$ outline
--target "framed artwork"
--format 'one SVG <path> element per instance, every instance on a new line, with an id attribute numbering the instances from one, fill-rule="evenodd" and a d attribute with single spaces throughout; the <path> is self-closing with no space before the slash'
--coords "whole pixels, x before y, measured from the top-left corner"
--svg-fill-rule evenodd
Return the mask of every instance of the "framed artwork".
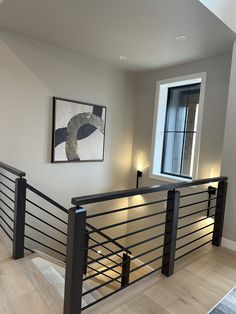
<path id="1" fill-rule="evenodd" d="M 52 150 L 52 163 L 71 162 L 103 161 L 104 159 L 105 125 L 106 121 L 106 107 L 93 104 L 60 98 L 53 97 L 53 127 Z"/>

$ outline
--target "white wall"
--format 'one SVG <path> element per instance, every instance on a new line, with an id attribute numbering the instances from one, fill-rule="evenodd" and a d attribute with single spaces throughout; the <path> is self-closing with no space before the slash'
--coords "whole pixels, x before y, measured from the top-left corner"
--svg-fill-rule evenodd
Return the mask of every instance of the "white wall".
<path id="1" fill-rule="evenodd" d="M 10 34 L 1 32 L 0 37 L 0 145 L 0 160 L 13 165 L 27 172 L 27 176 L 31 184 L 46 192 L 52 197 L 66 206 L 70 207 L 70 197 L 114 190 L 128 187 L 129 183 L 133 128 L 133 80 L 132 76 L 110 66 L 36 42 L 17 37 Z M 105 142 L 105 162 L 50 164 L 52 121 L 52 96 L 56 96 L 89 102 L 107 106 L 107 120 Z"/>
<path id="2" fill-rule="evenodd" d="M 232 60 L 231 74 L 230 81 L 228 102 L 227 111 L 225 132 L 223 152 L 222 169 L 222 175 L 230 177 L 229 178 L 228 192 L 227 199 L 226 210 L 224 230 L 224 237 L 232 241 L 236 241 L 236 230 L 235 226 L 236 218 L 236 200 L 235 196 L 236 186 L 236 139 L 235 141 L 236 133 L 236 40 L 234 46 Z"/>
<path id="3" fill-rule="evenodd" d="M 214 168 L 214 176 L 220 175 L 220 171 L 222 155 L 224 130 L 228 91 L 229 80 L 231 61 L 231 55 L 224 55 L 174 67 L 155 71 L 140 73 L 136 79 L 135 96 L 136 116 L 134 138 L 133 149 L 132 180 L 133 184 L 135 180 L 135 173 L 138 156 L 142 156 L 144 171 L 144 176 L 141 180 L 141 185 L 152 185 L 160 182 L 149 178 L 150 159 L 154 109 L 155 101 L 156 81 L 202 72 L 207 72 L 205 102 L 203 117 L 202 135 L 200 147 L 200 153 L 198 174 L 198 178 L 210 177 L 211 172 L 211 168 Z"/>

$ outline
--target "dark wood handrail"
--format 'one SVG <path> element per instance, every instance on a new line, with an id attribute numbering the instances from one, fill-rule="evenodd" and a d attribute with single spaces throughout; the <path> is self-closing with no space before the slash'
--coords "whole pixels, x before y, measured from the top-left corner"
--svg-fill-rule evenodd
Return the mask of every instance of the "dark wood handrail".
<path id="1" fill-rule="evenodd" d="M 26 173 L 20 170 L 9 165 L 2 162 L 0 162 L 0 168 L 1 168 L 19 177 L 25 177 L 26 175 Z"/>
<path id="2" fill-rule="evenodd" d="M 174 183 L 168 184 L 151 186 L 139 188 L 123 190 L 105 193 L 101 193 L 97 194 L 78 197 L 75 197 L 71 199 L 72 204 L 78 207 L 82 205 L 95 203 L 127 197 L 138 195 L 142 195 L 157 192 L 172 190 L 187 187 L 201 185 L 209 183 L 217 182 L 222 181 L 227 181 L 227 177 L 220 177 L 208 178 L 204 179 L 188 181 Z"/>

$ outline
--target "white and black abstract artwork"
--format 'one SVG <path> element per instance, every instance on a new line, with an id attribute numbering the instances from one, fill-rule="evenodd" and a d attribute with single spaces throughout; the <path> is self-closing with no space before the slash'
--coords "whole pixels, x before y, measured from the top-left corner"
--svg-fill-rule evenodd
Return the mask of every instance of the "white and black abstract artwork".
<path id="1" fill-rule="evenodd" d="M 53 132 L 52 163 L 61 162 L 74 162 L 97 161 L 104 161 L 104 156 L 105 125 L 106 117 L 106 107 L 97 105 L 91 104 L 70 100 L 54 97 L 53 100 Z"/>

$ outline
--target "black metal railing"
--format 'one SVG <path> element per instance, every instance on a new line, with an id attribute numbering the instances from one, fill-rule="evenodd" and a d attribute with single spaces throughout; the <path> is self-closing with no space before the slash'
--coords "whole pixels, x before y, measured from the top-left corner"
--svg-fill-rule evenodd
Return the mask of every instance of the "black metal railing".
<path id="1" fill-rule="evenodd" d="M 146 277 L 159 271 L 168 276 L 173 274 L 176 261 L 210 243 L 215 246 L 221 246 L 227 186 L 227 177 L 221 177 L 157 186 L 73 198 L 71 203 L 75 206 L 68 210 L 63 206 L 34 187 L 27 183 L 24 172 L 0 162 L 0 226 L 13 243 L 13 258 L 17 259 L 23 257 L 26 250 L 33 252 L 37 250 L 52 256 L 66 263 L 64 314 L 77 314 L 114 294 Z M 122 200 L 126 206 L 118 206 Z M 86 296 L 97 294 L 92 299 Z M 81 206 L 86 205 L 86 209 Z"/>
<path id="2" fill-rule="evenodd" d="M 46 254 L 50 255 L 64 262 L 66 259 L 66 255 L 68 216 L 68 210 L 48 196 L 27 183 L 27 187 L 25 227 L 25 242 L 31 247 Z"/>
<path id="3" fill-rule="evenodd" d="M 69 314 L 79 313 L 132 284 L 160 270 L 165 276 L 173 275 L 175 262 L 209 243 L 219 247 L 221 243 L 227 187 L 227 177 L 221 177 L 213 178 L 173 184 L 162 185 L 73 198 L 71 203 L 76 206 L 69 210 L 67 254 L 64 313 Z M 126 198 L 127 206 L 113 209 L 105 206 L 106 202 L 112 202 Z M 100 293 L 96 300 L 82 306 L 82 299 L 87 295 L 96 291 Z M 102 203 L 99 209 L 94 210 L 95 206 L 87 210 L 81 206 Z M 92 279 L 96 283 L 89 289 L 83 289 L 84 284 Z M 96 265 L 96 271 L 90 273 L 90 266 Z M 107 237 L 100 236 L 105 232 Z M 94 227 L 88 229 L 88 224 Z M 104 275 L 104 280 L 98 280 Z"/>
<path id="4" fill-rule="evenodd" d="M 17 169 L 0 162 L 0 226 L 13 243 L 13 258 L 18 259 L 24 257 L 24 249 L 32 252 L 39 251 L 65 262 L 66 262 L 67 230 L 68 226 L 68 210 L 57 202 L 28 183 L 25 177 L 26 173 Z M 87 247 L 93 244 L 95 244 L 105 252 L 98 255 L 103 258 L 101 261 L 97 260 L 98 251 L 92 248 L 87 250 L 84 261 L 84 281 L 88 281 L 99 276 L 100 281 L 107 279 L 113 281 L 113 277 L 123 273 L 116 268 L 120 266 L 118 262 L 132 253 L 120 243 L 102 231 L 87 222 L 86 225 L 86 239 Z M 117 284 L 124 286 L 125 282 L 122 276 L 122 279 L 114 279 Z M 117 269 L 108 269 L 110 264 Z M 102 241 L 108 241 L 109 245 L 105 245 Z M 108 252 L 112 256 L 105 257 Z M 119 253 L 113 252 L 119 248 Z"/>
<path id="5" fill-rule="evenodd" d="M 24 249 L 28 249 L 24 245 L 22 238 L 24 234 L 24 215 L 25 207 L 24 209 L 25 187 L 26 181 L 24 178 L 26 174 L 22 171 L 17 169 L 2 162 L 0 162 L 0 225 L 2 229 L 13 243 L 13 257 L 17 259 L 24 255 Z"/>

